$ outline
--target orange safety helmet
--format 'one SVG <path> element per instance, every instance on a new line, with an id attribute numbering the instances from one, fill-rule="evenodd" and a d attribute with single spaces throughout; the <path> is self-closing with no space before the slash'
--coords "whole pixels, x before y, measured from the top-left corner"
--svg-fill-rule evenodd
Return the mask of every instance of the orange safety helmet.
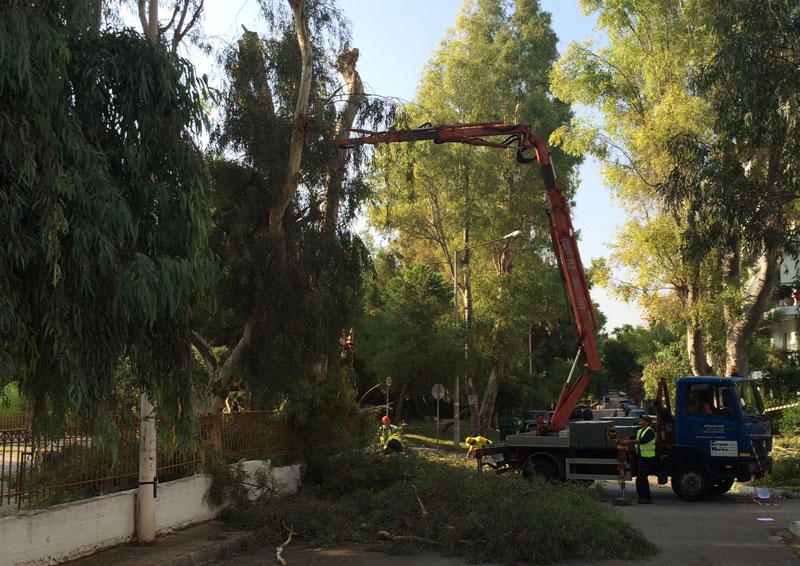
<path id="1" fill-rule="evenodd" d="M 387 416 L 383 416 L 381 420 L 382 423 L 385 424 L 389 424 L 390 422 L 390 418 Z"/>

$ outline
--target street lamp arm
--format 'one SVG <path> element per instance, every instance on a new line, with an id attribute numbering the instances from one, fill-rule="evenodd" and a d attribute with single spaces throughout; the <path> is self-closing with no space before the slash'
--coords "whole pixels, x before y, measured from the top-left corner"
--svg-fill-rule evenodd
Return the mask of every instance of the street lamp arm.
<path id="1" fill-rule="evenodd" d="M 468 251 L 494 243 L 499 242 L 505 240 L 516 238 L 523 234 L 522 230 L 516 230 L 499 238 L 494 239 L 477 244 L 461 249 L 455 250 L 455 254 Z"/>

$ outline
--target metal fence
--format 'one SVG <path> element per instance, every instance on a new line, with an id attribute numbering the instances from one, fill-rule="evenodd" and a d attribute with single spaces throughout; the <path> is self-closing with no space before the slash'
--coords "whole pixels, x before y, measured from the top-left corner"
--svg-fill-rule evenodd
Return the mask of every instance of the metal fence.
<path id="1" fill-rule="evenodd" d="M 0 429 L 0 506 L 39 507 L 136 487 L 138 480 L 139 422 L 118 422 L 118 434 L 114 441 L 85 434 L 79 425 L 64 425 L 61 439 L 53 440 L 34 435 L 25 427 Z M 165 434 L 159 434 L 157 461 L 159 482 L 196 474 L 205 462 L 212 457 L 231 462 L 241 459 L 268 458 L 288 461 L 292 456 L 291 430 L 287 421 L 278 418 L 271 412 L 242 412 L 215 416 L 199 417 L 200 427 L 194 440 L 187 448 Z M 0 414 L 0 425 L 14 420 L 3 420 Z"/>

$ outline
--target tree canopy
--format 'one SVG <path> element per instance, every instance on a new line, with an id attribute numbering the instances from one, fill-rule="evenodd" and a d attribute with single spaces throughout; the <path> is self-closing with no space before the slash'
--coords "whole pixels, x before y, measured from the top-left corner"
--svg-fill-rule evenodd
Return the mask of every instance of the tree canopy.
<path id="1" fill-rule="evenodd" d="M 770 146 L 781 152 L 790 145 L 786 122 L 766 122 L 792 106 L 794 77 L 782 60 L 793 60 L 791 32 L 795 10 L 788 3 L 703 1 L 686 3 L 614 2 L 595 0 L 582 2 L 584 9 L 598 13 L 598 24 L 608 35 L 607 45 L 571 44 L 553 72 L 554 91 L 567 100 L 588 105 L 600 110 L 599 123 L 577 122 L 557 135 L 567 149 L 592 152 L 603 161 L 606 182 L 630 212 L 630 219 L 617 238 L 617 250 L 612 259 L 632 272 L 635 285 L 618 287 L 623 297 L 639 299 L 652 320 L 661 320 L 685 331 L 688 357 L 694 374 L 721 373 L 734 364 L 746 372 L 748 348 L 773 286 L 780 252 L 787 244 L 793 173 L 770 158 Z M 760 172 L 772 171 L 770 185 Z M 774 144 L 765 143 L 767 130 Z"/>
<path id="2" fill-rule="evenodd" d="M 35 410 L 37 426 L 58 421 L 69 411 L 79 414 L 108 408 L 114 400 L 113 371 L 121 356 L 131 358 L 139 383 L 167 418 L 190 419 L 188 325 L 190 307 L 206 301 L 216 280 L 208 245 L 207 174 L 195 138 L 203 123 L 202 105 L 204 85 L 188 62 L 130 30 L 99 30 L 93 2 L 31 3 L 11 1 L 0 14 L 0 131 L 4 154 L 0 164 L 0 341 L 0 383 L 15 381 Z"/>

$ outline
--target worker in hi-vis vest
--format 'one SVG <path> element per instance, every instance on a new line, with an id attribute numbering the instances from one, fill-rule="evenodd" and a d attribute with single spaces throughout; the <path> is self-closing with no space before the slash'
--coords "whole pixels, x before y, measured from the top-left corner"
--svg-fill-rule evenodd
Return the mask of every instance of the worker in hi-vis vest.
<path id="1" fill-rule="evenodd" d="M 635 445 L 638 464 L 635 482 L 639 504 L 652 504 L 652 499 L 649 482 L 649 476 L 655 469 L 656 458 L 655 445 L 656 436 L 654 431 L 651 426 L 651 418 L 644 414 L 640 416 L 639 424 L 639 428 L 634 439 L 622 440 L 621 444 Z"/>
<path id="2" fill-rule="evenodd" d="M 384 416 L 381 420 L 381 426 L 379 432 L 379 440 L 382 450 L 386 454 L 392 452 L 403 452 L 404 447 L 402 441 L 402 427 L 399 427 L 392 425 L 388 416 Z"/>
<path id="3" fill-rule="evenodd" d="M 468 451 L 465 457 L 467 460 L 474 450 L 483 448 L 487 446 L 492 445 L 492 441 L 484 437 L 480 436 L 473 437 L 469 435 L 465 440 L 469 447 Z"/>

